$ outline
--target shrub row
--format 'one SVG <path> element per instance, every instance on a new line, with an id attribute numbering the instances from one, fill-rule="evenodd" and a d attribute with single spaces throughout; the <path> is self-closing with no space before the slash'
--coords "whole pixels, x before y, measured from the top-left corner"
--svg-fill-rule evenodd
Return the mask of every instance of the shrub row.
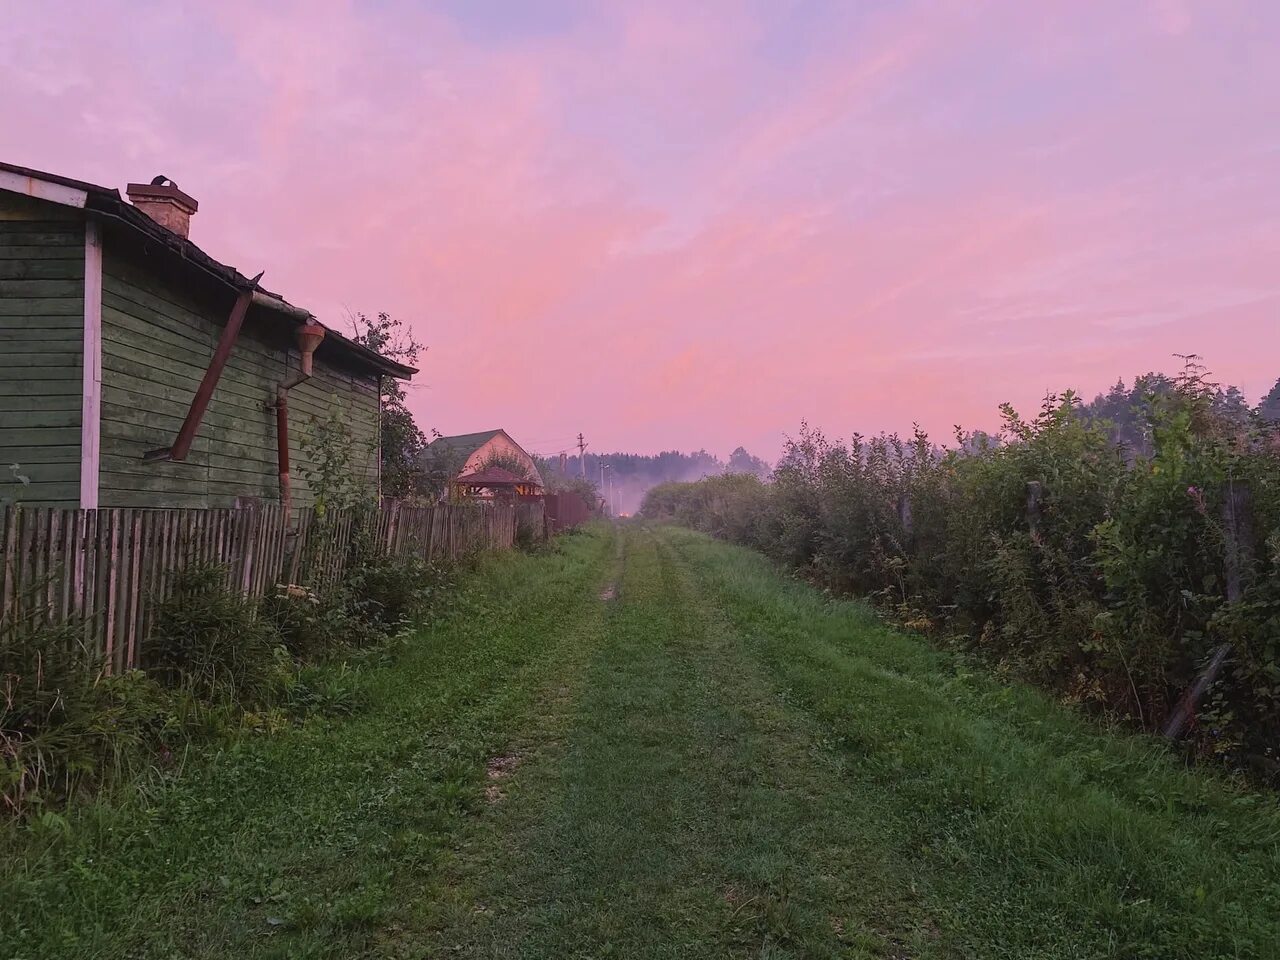
<path id="1" fill-rule="evenodd" d="M 938 448 L 920 431 L 907 442 L 891 435 L 834 444 L 807 426 L 789 443 L 770 483 L 736 474 L 653 488 L 642 507 L 641 516 L 675 521 L 758 549 L 836 592 L 870 595 L 912 626 L 980 650 L 1003 669 L 1154 731 L 1221 642 L 1234 644 L 1226 669 L 1200 706 L 1191 738 L 1195 748 L 1274 774 L 1280 722 L 1280 461 L 1273 424 L 1229 421 L 1215 413 L 1216 391 L 1193 373 L 1144 405 L 1152 453 L 1139 456 L 1115 443 L 1108 424 L 1086 418 L 1072 394 L 1050 397 L 1035 419 L 1025 420 L 1007 406 L 998 438 L 958 435 L 953 449 Z M 1223 499 L 1229 484 L 1252 492 L 1252 517 L 1241 535 L 1254 549 L 1243 565 L 1244 594 L 1233 603 L 1225 599 Z"/>
<path id="2" fill-rule="evenodd" d="M 141 669 L 110 677 L 81 644 L 77 624 L 55 626 L 10 622 L 0 633 L 0 810 L 12 814 L 43 813 L 77 795 L 146 766 L 165 766 L 181 741 L 243 729 L 272 729 L 314 713 L 343 714 L 357 707 L 341 669 L 318 669 L 308 664 L 347 659 L 385 642 L 408 621 L 425 613 L 454 584 L 451 568 L 410 558 L 389 558 L 369 552 L 337 585 L 320 593 L 289 585 L 257 602 L 227 588 L 224 568 L 192 567 L 177 576 L 173 593 L 157 606 L 154 625 L 140 652 Z"/>

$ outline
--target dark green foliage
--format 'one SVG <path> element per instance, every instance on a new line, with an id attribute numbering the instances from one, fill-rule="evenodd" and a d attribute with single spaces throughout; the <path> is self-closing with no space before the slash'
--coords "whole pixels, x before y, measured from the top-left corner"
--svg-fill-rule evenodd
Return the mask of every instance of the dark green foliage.
<path id="1" fill-rule="evenodd" d="M 1249 481 L 1258 544 L 1280 532 L 1280 466 L 1272 427 L 1246 411 L 1191 363 L 1182 376 L 1158 381 L 1142 402 L 1143 422 L 1125 429 L 1146 439 L 1151 453 L 1136 456 L 1111 423 L 1083 413 L 1074 395 L 1050 396 L 1035 419 L 1025 420 L 1007 405 L 999 438 L 958 434 L 955 449 L 939 449 L 919 432 L 909 442 L 888 436 L 834 444 L 806 426 L 790 443 L 767 486 L 724 477 L 654 488 L 641 512 L 752 546 L 835 591 L 872 595 L 910 625 L 973 645 L 1005 669 L 1154 731 L 1221 641 L 1232 640 L 1238 649 L 1202 710 L 1192 736 L 1197 748 L 1264 771 L 1276 770 L 1280 717 L 1280 675 L 1276 549 L 1260 549 L 1245 579 L 1252 583 L 1241 603 L 1225 602 L 1223 492 L 1228 481 Z M 1037 512 L 1028 510 L 1032 486 L 1039 491 Z"/>
<path id="2" fill-rule="evenodd" d="M 650 518 L 669 520 L 696 527 L 714 535 L 739 542 L 755 542 L 756 536 L 752 503 L 763 503 L 768 491 L 758 479 L 749 475 L 723 475 L 708 478 L 694 484 L 666 483 L 653 487 L 648 493 L 644 502 L 643 515 Z"/>
<path id="3" fill-rule="evenodd" d="M 359 711 L 364 704 L 363 698 L 351 674 L 343 664 L 335 668 L 329 669 L 313 666 L 305 666 L 292 676 L 285 687 L 282 699 L 285 708 L 298 717 L 316 715 L 332 717 L 349 716 Z"/>
<path id="4" fill-rule="evenodd" d="M 1269 392 L 1260 401 L 1257 411 L 1260 418 L 1268 422 L 1280 422 L 1280 379 L 1278 379 Z"/>
<path id="5" fill-rule="evenodd" d="M 101 676 L 100 665 L 80 647 L 77 625 L 53 627 L 23 623 L 8 625 L 0 637 L 0 813 L 28 813 L 62 801 L 117 774 L 132 770 L 159 745 L 159 736 L 169 722 L 171 711 L 162 690 L 140 671 L 112 677 Z"/>
<path id="6" fill-rule="evenodd" d="M 381 381 L 380 408 L 380 445 L 382 494 L 388 497 L 405 499 L 434 493 L 425 487 L 419 460 L 428 441 L 406 406 L 406 392 L 404 386 L 392 376 L 382 376 Z M 380 311 L 373 319 L 362 313 L 352 316 L 353 340 L 390 359 L 410 365 L 415 364 L 424 345 L 415 340 L 402 321 Z"/>
<path id="7" fill-rule="evenodd" d="M 295 658 L 301 660 L 318 660 L 341 651 L 363 646 L 380 636 L 371 626 L 352 612 L 353 601 L 342 588 L 320 594 L 297 587 L 281 590 L 262 599 L 259 606 L 260 615 L 273 626 L 286 650 Z"/>
<path id="8" fill-rule="evenodd" d="M 751 454 L 743 447 L 739 446 L 732 451 L 726 464 L 726 472 L 730 474 L 747 474 L 763 480 L 768 478 L 771 472 L 769 464 L 760 458 Z"/>
<path id="9" fill-rule="evenodd" d="M 415 618 L 427 610 L 453 587 L 455 580 L 453 568 L 445 564 L 428 562 L 414 557 L 388 557 L 374 553 L 349 573 L 344 583 L 350 611 L 366 623 L 384 634 L 393 632 L 407 625 Z"/>
<path id="10" fill-rule="evenodd" d="M 82 647 L 78 624 L 53 627 L 7 622 L 0 636 L 0 812 L 29 813 L 60 802 L 166 755 L 182 741 L 234 736 L 243 730 L 273 731 L 313 713 L 344 716 L 357 710 L 360 702 L 344 681 L 305 664 L 368 652 L 390 659 L 389 636 L 439 603 L 455 584 L 453 568 L 406 558 L 386 558 L 359 542 L 354 549 L 363 556 L 336 585 L 318 593 L 292 586 L 255 603 L 227 585 L 225 568 L 195 565 L 177 574 L 172 595 L 156 606 L 154 623 L 139 655 L 145 670 L 104 677 L 101 663 Z"/>
<path id="11" fill-rule="evenodd" d="M 184 689 L 203 700 L 228 700 L 248 705 L 264 703 L 281 674 L 281 639 L 270 620 L 257 616 L 254 602 L 227 587 L 225 569 L 217 566 L 192 566 L 178 573 L 172 595 L 157 605 L 154 624 L 142 648 L 142 662 L 146 670 L 167 686 Z"/>
<path id="12" fill-rule="evenodd" d="M 479 467 L 480 471 L 492 468 L 502 469 L 513 474 L 518 477 L 532 479 L 531 473 L 526 463 L 517 455 L 511 452 L 497 452 L 486 458 Z"/>

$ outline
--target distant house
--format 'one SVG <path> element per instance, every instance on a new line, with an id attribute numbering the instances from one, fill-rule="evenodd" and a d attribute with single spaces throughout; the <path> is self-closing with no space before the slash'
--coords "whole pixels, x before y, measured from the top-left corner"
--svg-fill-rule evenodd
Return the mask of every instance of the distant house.
<path id="1" fill-rule="evenodd" d="M 350 341 L 231 267 L 214 260 L 188 239 L 188 225 L 198 203 L 164 178 L 127 187 L 128 203 L 113 189 L 0 163 L 0 500 L 17 499 L 34 505 L 96 507 L 224 507 L 248 500 L 309 502 L 302 437 L 312 421 L 339 405 L 358 454 L 360 475 L 374 492 L 379 481 L 379 378 L 408 378 L 416 371 Z"/>
<path id="2" fill-rule="evenodd" d="M 424 472 L 444 482 L 438 484 L 449 498 L 507 499 L 540 497 L 542 493 L 542 478 L 532 457 L 502 429 L 496 429 L 469 434 L 437 437 L 424 449 L 422 464 Z"/>

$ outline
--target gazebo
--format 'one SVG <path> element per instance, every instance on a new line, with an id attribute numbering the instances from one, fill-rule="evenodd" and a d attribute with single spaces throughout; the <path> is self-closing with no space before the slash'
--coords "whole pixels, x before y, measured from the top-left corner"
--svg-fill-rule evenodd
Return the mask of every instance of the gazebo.
<path id="1" fill-rule="evenodd" d="M 460 475 L 451 481 L 451 494 L 454 499 L 465 498 L 491 500 L 531 500 L 541 498 L 544 490 L 538 481 L 523 477 L 501 467 L 489 466 L 477 471 Z"/>

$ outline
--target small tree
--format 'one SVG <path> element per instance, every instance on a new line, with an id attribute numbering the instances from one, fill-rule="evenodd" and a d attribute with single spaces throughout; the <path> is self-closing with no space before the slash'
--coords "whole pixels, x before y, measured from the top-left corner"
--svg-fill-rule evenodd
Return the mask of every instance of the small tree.
<path id="1" fill-rule="evenodd" d="M 1257 408 L 1257 412 L 1262 419 L 1269 422 L 1280 422 L 1280 379 L 1278 379 L 1267 395 L 1263 397 Z"/>
<path id="2" fill-rule="evenodd" d="M 314 498 L 316 512 L 322 516 L 328 509 L 341 509 L 361 505 L 373 499 L 366 467 L 367 447 L 356 440 L 351 432 L 349 411 L 334 395 L 328 413 L 323 417 L 312 417 L 298 440 L 307 459 L 300 464 L 300 469 Z"/>
<path id="3" fill-rule="evenodd" d="M 545 492 L 552 494 L 571 492 L 577 494 L 591 509 L 594 513 L 598 513 L 601 500 L 600 492 L 596 484 L 587 478 L 572 473 L 566 474 L 561 471 L 557 462 L 551 459 L 534 455 L 534 460 L 543 479 L 543 485 Z"/>
<path id="4" fill-rule="evenodd" d="M 515 454 L 510 452 L 497 452 L 486 458 L 480 466 L 481 470 L 492 468 L 502 469 L 524 479 L 536 480 L 535 472 Z"/>
<path id="5" fill-rule="evenodd" d="M 385 496 L 399 498 L 427 495 L 431 492 L 424 485 L 420 463 L 421 454 L 427 443 L 427 438 L 419 428 L 406 404 L 406 390 L 401 382 L 389 375 L 380 378 L 380 438 L 382 491 Z M 360 312 L 350 317 L 354 341 L 389 359 L 410 364 L 416 363 L 424 347 L 401 320 L 393 318 L 386 312 L 379 312 L 373 319 Z"/>
<path id="6" fill-rule="evenodd" d="M 760 458 L 750 454 L 744 447 L 740 446 L 730 454 L 725 473 L 734 474 L 746 474 L 754 476 L 760 479 L 767 479 L 771 472 L 768 464 Z"/>

